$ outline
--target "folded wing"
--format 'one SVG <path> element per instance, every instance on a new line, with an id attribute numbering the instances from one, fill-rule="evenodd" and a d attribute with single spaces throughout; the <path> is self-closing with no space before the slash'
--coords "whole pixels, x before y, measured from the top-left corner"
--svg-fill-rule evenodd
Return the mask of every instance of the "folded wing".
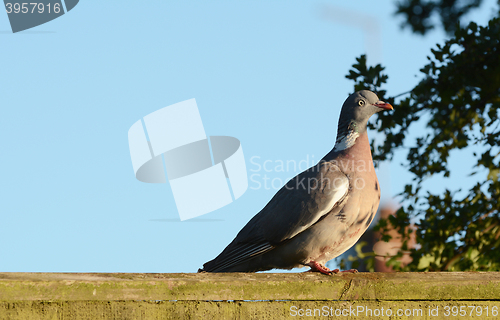
<path id="1" fill-rule="evenodd" d="M 223 272 L 228 269 L 272 250 L 282 242 L 292 238 L 307 229 L 327 215 L 346 197 L 349 189 L 349 179 L 337 166 L 329 162 L 323 162 L 298 175 L 281 188 L 263 209 L 249 221 L 222 253 L 213 260 L 208 262 L 204 266 L 204 271 L 213 272 Z"/>

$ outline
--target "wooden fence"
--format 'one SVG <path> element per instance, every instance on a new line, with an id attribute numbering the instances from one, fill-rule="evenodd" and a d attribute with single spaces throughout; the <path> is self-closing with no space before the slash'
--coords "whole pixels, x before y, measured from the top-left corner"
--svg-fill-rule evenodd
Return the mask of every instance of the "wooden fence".
<path id="1" fill-rule="evenodd" d="M 69 319 L 234 319 L 446 319 L 500 319 L 500 272 L 459 272 L 455 273 L 369 273 L 347 274 L 329 276 L 313 273 L 205 274 L 136 274 L 114 273 L 0 273 L 0 319 L 40 319 L 44 320 Z"/>

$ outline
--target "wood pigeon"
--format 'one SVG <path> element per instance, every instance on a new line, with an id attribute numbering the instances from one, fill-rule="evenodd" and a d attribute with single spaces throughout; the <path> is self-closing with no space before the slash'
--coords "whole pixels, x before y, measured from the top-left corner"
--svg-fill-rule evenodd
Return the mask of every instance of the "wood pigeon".
<path id="1" fill-rule="evenodd" d="M 355 244 L 368 227 L 376 214 L 380 200 L 380 189 L 373 162 L 367 131 L 367 120 L 378 111 L 394 109 L 390 104 L 379 100 L 376 94 L 367 90 L 361 90 L 349 96 L 342 106 L 335 146 L 318 164 L 301 173 L 287 182 L 275 195 L 264 208 L 247 223 L 232 242 L 214 259 L 206 263 L 198 272 L 254 272 L 275 269 L 291 269 L 297 267 L 309 266 L 311 270 L 326 274 L 337 273 L 338 269 L 330 270 L 323 264 L 338 256 Z M 353 272 L 357 270 L 347 270 Z"/>

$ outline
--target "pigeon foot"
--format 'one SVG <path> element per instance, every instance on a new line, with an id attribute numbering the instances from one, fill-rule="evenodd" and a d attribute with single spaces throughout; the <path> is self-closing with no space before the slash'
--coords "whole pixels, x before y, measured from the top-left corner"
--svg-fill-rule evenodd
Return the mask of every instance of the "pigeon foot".
<path id="1" fill-rule="evenodd" d="M 306 265 L 310 267 L 311 269 L 305 272 L 319 272 L 323 274 L 330 275 L 333 273 L 338 273 L 339 271 L 338 269 L 332 270 L 331 270 L 325 266 L 315 261 L 310 261 L 310 262 L 306 264 Z"/>

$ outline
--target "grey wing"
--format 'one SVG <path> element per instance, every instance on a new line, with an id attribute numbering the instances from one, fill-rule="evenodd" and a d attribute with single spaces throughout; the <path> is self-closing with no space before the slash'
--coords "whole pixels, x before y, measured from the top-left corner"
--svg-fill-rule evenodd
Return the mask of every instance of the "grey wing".
<path id="1" fill-rule="evenodd" d="M 248 222 L 232 242 L 218 257 L 204 265 L 204 270 L 214 272 L 221 271 L 246 261 L 256 256 L 268 252 L 281 242 L 291 238 L 310 227 L 335 208 L 342 199 L 347 195 L 349 188 L 349 179 L 335 164 L 324 162 L 303 172 L 289 181 L 282 187 L 262 210 Z"/>

